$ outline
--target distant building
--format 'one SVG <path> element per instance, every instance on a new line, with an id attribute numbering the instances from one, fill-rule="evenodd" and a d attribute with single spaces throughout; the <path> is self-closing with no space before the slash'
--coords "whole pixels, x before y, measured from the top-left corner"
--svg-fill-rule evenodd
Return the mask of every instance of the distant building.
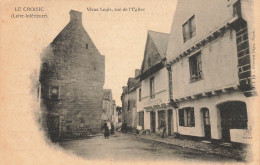
<path id="1" fill-rule="evenodd" d="M 168 71 L 166 65 L 166 52 L 169 36 L 169 34 L 162 33 L 148 30 L 147 38 L 141 70 L 139 77 L 141 82 L 141 85 L 137 87 L 137 99 L 138 125 L 145 129 L 151 130 L 151 133 L 158 133 L 166 129 L 166 133 L 171 136 L 173 129 L 172 108 L 169 104 L 170 100 L 169 99 L 170 95 L 169 90 L 169 77 Z"/>
<path id="2" fill-rule="evenodd" d="M 135 79 L 136 78 L 129 78 L 127 84 L 128 85 L 121 88 L 123 88 L 123 92 L 121 96 L 122 106 L 122 122 L 126 122 L 129 130 L 135 129 L 137 126 L 137 113 L 136 104 L 137 100 L 136 96 L 137 90 L 136 90 L 139 85 L 140 87 L 140 83 L 139 78 Z M 137 69 L 135 72 L 135 77 L 137 77 L 138 76 L 140 71 Z"/>
<path id="3" fill-rule="evenodd" d="M 254 83 L 253 68 L 253 56 L 254 52 L 252 39 L 254 38 L 254 27 L 252 7 L 252 1 L 242 0 L 224 0 L 210 1 L 198 0 L 194 1 L 186 0 L 179 0 L 173 20 L 166 56 L 172 75 L 172 100 L 177 103 L 177 108 L 174 110 L 175 118 L 174 132 L 178 133 L 182 135 L 196 137 L 204 139 L 228 141 L 246 143 L 250 141 L 251 136 L 252 118 L 255 108 L 252 103 L 256 98 Z"/>
<path id="4" fill-rule="evenodd" d="M 84 28 L 82 24 L 82 13 L 77 11 L 71 10 L 70 13 L 70 22 L 65 27 L 57 36 L 43 53 L 40 77 L 41 89 L 41 109 L 44 114 L 43 117 L 44 125 L 52 139 L 77 136 L 99 132 L 101 127 L 101 120 L 103 93 L 105 61 L 104 56 L 100 54 L 97 48 Z"/>
<path id="5" fill-rule="evenodd" d="M 115 100 L 113 100 L 112 94 L 112 90 L 110 89 L 104 89 L 103 92 L 103 112 L 101 118 L 103 122 L 106 120 L 112 122 L 113 124 L 117 124 L 118 122 L 118 114 L 116 110 L 116 107 Z"/>

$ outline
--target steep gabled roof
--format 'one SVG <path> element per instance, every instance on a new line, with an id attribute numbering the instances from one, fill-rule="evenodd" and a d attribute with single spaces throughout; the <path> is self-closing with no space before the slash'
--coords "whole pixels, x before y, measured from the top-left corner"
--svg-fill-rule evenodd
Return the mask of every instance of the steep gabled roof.
<path id="1" fill-rule="evenodd" d="M 146 43 L 145 47 L 144 56 L 141 68 L 141 74 L 145 72 L 147 70 L 154 65 L 156 65 L 161 62 L 161 60 L 165 59 L 166 55 L 167 45 L 168 47 L 169 34 L 148 30 Z"/>
<path id="2" fill-rule="evenodd" d="M 53 46 L 57 44 L 64 44 L 66 45 L 60 45 L 63 47 L 67 46 L 75 40 L 76 40 L 75 38 L 81 39 L 83 41 L 81 41 L 85 46 L 85 43 L 89 45 L 87 46 L 93 50 L 91 51 L 94 51 L 101 55 L 99 51 L 91 38 L 88 33 L 85 29 L 82 24 L 82 20 L 81 15 L 82 13 L 77 11 L 71 10 L 70 13 L 70 21 L 54 39 L 51 43 L 52 47 Z M 78 43 L 76 44 L 80 44 L 82 43 Z M 66 44 L 65 43 L 64 41 L 66 41 Z"/>
<path id="3" fill-rule="evenodd" d="M 154 31 L 148 30 L 148 34 L 152 37 L 151 38 L 153 41 L 158 51 L 161 56 L 161 57 L 165 57 L 168 43 L 169 35 L 169 34 L 164 33 L 160 32 L 156 32 Z"/>

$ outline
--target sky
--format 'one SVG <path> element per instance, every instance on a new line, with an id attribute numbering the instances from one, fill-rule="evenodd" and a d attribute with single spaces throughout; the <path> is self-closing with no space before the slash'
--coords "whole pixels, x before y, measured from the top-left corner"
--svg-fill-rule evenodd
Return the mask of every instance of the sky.
<path id="1" fill-rule="evenodd" d="M 83 11 L 83 24 L 102 55 L 105 55 L 105 83 L 104 88 L 108 88 L 112 89 L 112 93 L 117 105 L 121 106 L 120 98 L 122 91 L 122 86 L 125 86 L 129 77 L 134 77 L 134 70 L 141 68 L 144 52 L 145 44 L 147 36 L 147 30 L 151 30 L 168 33 L 170 32 L 172 21 L 176 3 L 175 1 L 160 1 L 144 1 L 130 5 L 126 3 L 118 5 L 108 5 L 112 8 L 118 6 L 122 8 L 125 6 L 137 6 L 145 9 L 145 12 L 127 12 L 111 13 L 93 12 Z M 107 6 L 103 4 L 101 5 L 95 5 L 98 7 Z"/>
<path id="2" fill-rule="evenodd" d="M 121 106 L 121 102 L 120 98 L 122 91 L 122 86 L 125 86 L 129 77 L 134 77 L 134 73 L 135 69 L 140 69 L 142 63 L 147 35 L 147 31 L 150 30 L 167 33 L 170 33 L 170 31 L 177 0 L 84 0 L 72 1 L 64 0 L 54 1 L 50 0 L 42 1 L 28 1 L 26 5 L 25 2 L 19 0 L 14 3 L 2 4 L 6 6 L 3 16 L 7 18 L 12 14 L 23 14 L 27 12 L 15 12 L 14 8 L 18 6 L 24 7 L 25 6 L 40 6 L 44 7 L 44 12 L 37 12 L 40 14 L 48 14 L 48 19 L 5 19 L 10 24 L 7 29 L 2 29 L 2 33 L 20 37 L 5 36 L 7 43 L 13 45 L 12 49 L 5 50 L 8 52 L 16 55 L 14 60 L 21 60 L 19 66 L 13 62 L 17 74 L 23 70 L 22 74 L 29 74 L 28 72 L 33 67 L 39 68 L 40 64 L 39 55 L 44 48 L 47 47 L 58 34 L 67 24 L 70 18 L 69 12 L 71 9 L 83 12 L 82 18 L 83 25 L 101 54 L 105 56 L 105 83 L 104 88 L 112 90 L 113 99 L 115 99 L 117 105 Z M 128 11 L 114 12 L 94 11 L 87 11 L 88 7 L 95 8 L 120 8 L 122 9 L 131 7 L 142 8 L 145 10 L 140 12 Z M 13 63 L 10 59 L 7 63 Z"/>

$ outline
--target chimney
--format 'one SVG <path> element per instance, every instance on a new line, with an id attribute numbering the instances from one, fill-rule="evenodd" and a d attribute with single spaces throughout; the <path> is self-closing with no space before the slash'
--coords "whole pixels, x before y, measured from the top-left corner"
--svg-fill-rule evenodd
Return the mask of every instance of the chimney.
<path id="1" fill-rule="evenodd" d="M 135 69 L 135 79 L 138 75 L 139 77 L 140 71 L 139 69 Z"/>
<path id="2" fill-rule="evenodd" d="M 82 12 L 77 11 L 73 10 L 70 10 L 70 22 L 73 22 L 82 24 Z"/>

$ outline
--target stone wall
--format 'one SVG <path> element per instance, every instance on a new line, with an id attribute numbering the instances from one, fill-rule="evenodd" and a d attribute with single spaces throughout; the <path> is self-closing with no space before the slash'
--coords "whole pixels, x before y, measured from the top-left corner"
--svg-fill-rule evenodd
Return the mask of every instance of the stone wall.
<path id="1" fill-rule="evenodd" d="M 253 89 L 252 81 L 251 68 L 250 52 L 249 43 L 248 30 L 247 23 L 243 20 L 239 22 L 236 27 L 236 42 L 237 46 L 238 66 L 238 75 L 239 79 L 240 89 L 244 92 L 245 96 L 250 96 L 253 94 L 249 91 Z"/>
<path id="2" fill-rule="evenodd" d="M 81 134 L 96 133 L 100 131 L 101 125 L 101 119 L 103 95 L 104 75 L 105 64 L 104 57 L 99 52 L 79 20 L 81 19 L 81 12 L 71 11 L 71 20 L 67 26 L 62 30 L 45 51 L 42 56 L 42 64 L 40 80 L 42 85 L 42 107 L 45 107 L 49 114 L 56 113 L 59 115 L 60 133 L 61 137 L 63 133 L 76 134 Z M 54 99 L 50 98 L 50 91 L 52 87 L 58 87 L 59 97 Z"/>

